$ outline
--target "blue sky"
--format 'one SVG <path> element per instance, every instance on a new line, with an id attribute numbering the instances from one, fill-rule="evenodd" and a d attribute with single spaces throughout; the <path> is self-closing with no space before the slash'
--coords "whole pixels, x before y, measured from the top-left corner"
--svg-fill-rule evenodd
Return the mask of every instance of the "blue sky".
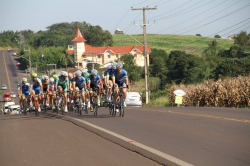
<path id="1" fill-rule="evenodd" d="M 157 10 L 146 10 L 146 18 L 148 22 L 147 29 L 147 34 L 165 34 L 188 35 L 194 35 L 199 33 L 203 36 L 214 36 L 216 33 L 223 37 L 237 33 L 242 30 L 246 31 L 250 34 L 250 0 L 93 0 L 89 1 L 85 0 L 33 0 L 1 0 L 0 7 L 0 32 L 8 30 L 18 31 L 23 30 L 31 30 L 35 32 L 42 30 L 46 30 L 46 27 L 56 23 L 67 22 L 69 23 L 77 21 L 81 22 L 84 21 L 92 25 L 99 25 L 105 30 L 109 31 L 113 34 L 116 29 L 120 29 L 129 34 L 142 34 L 143 30 L 141 26 L 143 17 L 142 10 L 131 10 L 131 7 L 136 8 L 148 7 L 153 8 L 157 5 Z"/>

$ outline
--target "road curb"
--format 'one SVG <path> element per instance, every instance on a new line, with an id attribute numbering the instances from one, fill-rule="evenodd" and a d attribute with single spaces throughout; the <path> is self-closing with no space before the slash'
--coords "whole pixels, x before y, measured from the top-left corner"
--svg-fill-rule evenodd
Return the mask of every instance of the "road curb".
<path id="1" fill-rule="evenodd" d="M 139 154 L 158 163 L 162 165 L 173 166 L 177 166 L 182 165 L 191 166 L 191 164 L 185 162 L 175 158 L 166 154 L 169 159 L 166 159 L 166 157 L 162 157 L 158 150 L 153 150 L 153 149 L 144 145 L 140 144 L 140 143 L 125 137 L 119 135 L 110 131 L 112 133 L 111 134 L 105 131 L 109 131 L 105 129 L 100 129 L 101 127 L 95 125 L 85 121 L 84 120 L 62 115 L 46 112 L 50 116 L 57 117 L 60 119 L 68 121 L 93 133 L 120 146 L 124 148 Z M 152 150 L 153 151 L 155 152 L 153 154 Z"/>

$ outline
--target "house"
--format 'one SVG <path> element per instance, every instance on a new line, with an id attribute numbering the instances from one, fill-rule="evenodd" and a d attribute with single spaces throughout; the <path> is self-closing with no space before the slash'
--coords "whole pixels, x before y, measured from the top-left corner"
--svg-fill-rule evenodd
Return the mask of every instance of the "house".
<path id="1" fill-rule="evenodd" d="M 122 56 L 126 54 L 129 54 L 134 56 L 137 65 L 140 66 L 144 66 L 144 59 L 145 59 L 143 55 L 144 50 L 144 46 L 143 45 L 139 46 L 110 46 L 94 47 L 90 45 L 86 44 L 86 40 L 82 35 L 79 29 L 80 28 L 77 28 L 75 36 L 73 40 L 72 39 L 73 45 L 69 45 L 67 50 L 65 51 L 69 54 L 74 56 L 74 61 L 78 69 L 79 68 L 86 68 L 87 63 L 97 63 L 101 65 L 102 66 L 110 62 L 113 62 Z M 151 49 L 148 45 L 147 50 L 147 57 L 149 60 L 149 54 L 151 53 Z M 149 66 L 149 61 L 148 64 Z"/>
<path id="2" fill-rule="evenodd" d="M 124 34 L 123 31 L 119 30 L 121 29 L 116 29 L 114 33 L 117 34 Z"/>

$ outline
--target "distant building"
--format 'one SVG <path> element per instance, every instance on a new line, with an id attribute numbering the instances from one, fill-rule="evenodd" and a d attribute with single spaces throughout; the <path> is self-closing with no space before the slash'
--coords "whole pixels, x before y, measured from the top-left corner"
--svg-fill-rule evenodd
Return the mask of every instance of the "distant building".
<path id="1" fill-rule="evenodd" d="M 239 34 L 234 34 L 230 36 L 228 36 L 229 41 L 230 40 L 235 39 L 238 35 Z"/>
<path id="2" fill-rule="evenodd" d="M 123 31 L 119 30 L 121 29 L 116 29 L 114 33 L 117 34 L 124 34 Z"/>
<path id="3" fill-rule="evenodd" d="M 87 63 L 97 63 L 104 67 L 108 62 L 113 62 L 122 56 L 126 54 L 129 54 L 134 56 L 137 65 L 140 66 L 144 66 L 144 58 L 143 54 L 144 50 L 144 46 L 143 45 L 139 46 L 112 46 L 94 47 L 90 45 L 85 44 L 86 41 L 78 28 L 76 32 L 75 38 L 71 41 L 75 44 L 73 45 L 69 45 L 67 50 L 66 51 L 69 55 L 74 55 L 74 61 L 77 67 L 80 68 L 86 68 Z M 147 56 L 149 60 L 149 54 L 151 53 L 151 49 L 148 45 L 147 50 Z"/>

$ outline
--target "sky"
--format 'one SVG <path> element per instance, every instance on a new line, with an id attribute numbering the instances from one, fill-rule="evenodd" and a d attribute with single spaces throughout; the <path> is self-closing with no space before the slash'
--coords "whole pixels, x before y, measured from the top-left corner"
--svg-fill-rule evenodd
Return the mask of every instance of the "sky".
<path id="1" fill-rule="evenodd" d="M 0 32 L 11 30 L 16 31 L 27 30 L 31 30 L 35 32 L 47 30 L 47 27 L 57 23 L 68 22 L 86 22 L 94 26 L 99 25 L 104 30 L 108 30 L 112 35 L 116 29 L 120 29 L 126 34 L 142 34 L 143 30 L 142 26 L 143 22 L 143 10 L 131 10 L 145 8 L 154 10 L 145 10 L 147 34 L 164 34 L 187 35 L 194 35 L 199 34 L 205 37 L 212 37 L 217 34 L 224 38 L 244 30 L 250 33 L 250 0 L 87 0 L 5 0 L 1 0 L 0 5 Z"/>

